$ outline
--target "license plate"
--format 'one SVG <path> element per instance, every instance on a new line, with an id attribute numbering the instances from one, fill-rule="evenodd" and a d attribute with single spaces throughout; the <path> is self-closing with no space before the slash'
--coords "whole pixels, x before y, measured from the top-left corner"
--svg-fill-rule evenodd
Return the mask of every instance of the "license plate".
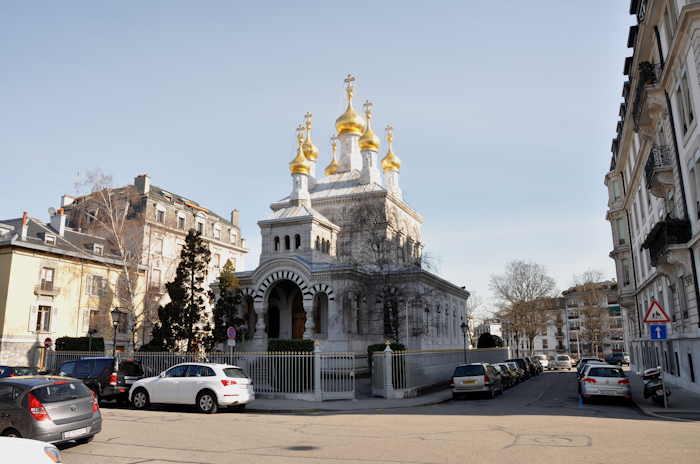
<path id="1" fill-rule="evenodd" d="M 123 382 L 126 384 L 130 384 L 129 385 L 134 383 L 134 380 L 127 379 Z"/>
<path id="2" fill-rule="evenodd" d="M 474 380 L 465 380 L 464 379 L 463 384 L 473 384 L 477 382 Z"/>
<path id="3" fill-rule="evenodd" d="M 63 438 L 65 439 L 69 439 L 81 436 L 87 434 L 90 430 L 90 426 L 70 431 L 63 432 Z"/>

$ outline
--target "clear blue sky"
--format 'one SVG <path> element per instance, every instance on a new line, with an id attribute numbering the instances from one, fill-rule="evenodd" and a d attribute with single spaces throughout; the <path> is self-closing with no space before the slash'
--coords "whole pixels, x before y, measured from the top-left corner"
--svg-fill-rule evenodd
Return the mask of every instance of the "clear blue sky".
<path id="1" fill-rule="evenodd" d="M 500 272 L 511 259 L 533 260 L 546 266 L 562 290 L 571 283 L 572 275 L 594 267 L 613 277 L 610 230 L 605 218 L 607 196 L 602 179 L 608 168 L 623 78 L 622 68 L 629 24 L 628 1 L 592 0 L 381 2 L 295 2 L 173 1 L 4 2 L 0 4 L 0 158 L 0 218 L 18 217 L 24 209 L 44 220 L 62 193 L 72 193 L 76 173 L 99 167 L 124 185 L 140 173 L 150 173 L 153 183 L 192 198 L 223 215 L 237 207 L 250 248 L 248 268 L 257 265 L 260 239 L 256 221 L 269 213 L 268 205 L 292 190 L 287 165 L 294 155 L 294 129 L 307 110 L 315 114 L 314 139 L 321 150 L 320 167 L 325 166 L 335 118 L 343 111 L 342 80 L 349 71 L 357 75 L 357 106 L 368 97 L 375 102 L 376 126 L 395 125 L 395 151 L 403 160 L 401 183 L 407 201 L 425 216 L 424 237 L 429 252 L 438 257 L 440 274 L 488 299 L 488 275 Z"/>

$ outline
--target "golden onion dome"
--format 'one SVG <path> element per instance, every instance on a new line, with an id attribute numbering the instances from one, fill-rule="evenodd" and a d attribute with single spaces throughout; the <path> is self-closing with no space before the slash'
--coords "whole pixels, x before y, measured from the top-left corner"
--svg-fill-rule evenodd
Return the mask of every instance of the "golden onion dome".
<path id="1" fill-rule="evenodd" d="M 337 173 L 339 165 L 336 158 L 337 137 L 333 136 L 331 139 L 331 143 L 332 159 L 328 166 L 326 167 L 324 172 L 326 176 L 329 176 Z"/>
<path id="2" fill-rule="evenodd" d="M 382 159 L 381 164 L 383 171 L 392 171 L 399 172 L 401 167 L 401 161 L 398 156 L 394 154 L 392 149 L 393 137 L 393 128 L 390 124 L 386 128 L 386 133 L 388 150 L 386 156 Z"/>
<path id="3" fill-rule="evenodd" d="M 348 102 L 345 112 L 336 119 L 336 129 L 339 135 L 347 133 L 351 134 L 362 135 L 365 130 L 365 121 L 354 109 L 352 105 L 352 98 L 354 90 L 352 83 L 356 79 L 349 73 L 345 80 L 346 86 L 346 93 Z"/>
<path id="4" fill-rule="evenodd" d="M 310 161 L 315 161 L 319 154 L 319 150 L 313 143 L 311 139 L 312 117 L 311 113 L 307 112 L 305 116 L 305 130 L 306 134 L 302 146 L 303 152 L 306 158 Z"/>
<path id="5" fill-rule="evenodd" d="M 292 174 L 300 174 L 309 175 L 311 167 L 310 163 L 304 155 L 302 146 L 304 138 L 304 126 L 297 127 L 297 149 L 295 158 L 289 163 L 289 169 Z"/>
<path id="6" fill-rule="evenodd" d="M 363 106 L 365 108 L 366 128 L 363 134 L 359 139 L 359 146 L 361 150 L 369 150 L 378 151 L 380 147 L 380 140 L 373 131 L 371 126 L 372 112 L 372 108 L 373 104 L 367 100 Z"/>

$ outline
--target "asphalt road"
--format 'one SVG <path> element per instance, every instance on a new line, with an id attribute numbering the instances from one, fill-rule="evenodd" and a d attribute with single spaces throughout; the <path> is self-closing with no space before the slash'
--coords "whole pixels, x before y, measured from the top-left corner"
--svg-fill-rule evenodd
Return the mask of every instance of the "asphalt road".
<path id="1" fill-rule="evenodd" d="M 597 464 L 650 463 L 662 459 L 675 463 L 699 463 L 700 459 L 700 423 L 657 420 L 643 415 L 634 406 L 604 402 L 590 405 L 579 404 L 573 373 L 554 372 L 541 375 L 509 390 L 494 400 L 470 399 L 408 409 L 376 410 L 348 413 L 267 414 L 226 412 L 213 415 L 203 415 L 185 408 L 172 408 L 144 411 L 104 408 L 104 429 L 91 444 L 63 448 L 64 463 L 70 464 L 261 463 L 408 463 L 412 464 L 475 463 Z"/>

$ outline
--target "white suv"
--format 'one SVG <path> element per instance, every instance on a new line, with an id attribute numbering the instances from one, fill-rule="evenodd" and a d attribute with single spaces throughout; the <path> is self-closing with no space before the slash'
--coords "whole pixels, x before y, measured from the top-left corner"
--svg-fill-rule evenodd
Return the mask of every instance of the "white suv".
<path id="1" fill-rule="evenodd" d="M 129 392 L 129 399 L 133 407 L 137 409 L 145 409 L 152 403 L 175 404 L 194 404 L 202 413 L 215 413 L 219 407 L 227 407 L 232 406 L 243 409 L 247 403 L 255 399 L 255 395 L 251 381 L 239 367 L 230 365 L 207 363 L 182 363 L 174 366 L 163 372 L 157 377 L 144 378 L 135 382 Z"/>

